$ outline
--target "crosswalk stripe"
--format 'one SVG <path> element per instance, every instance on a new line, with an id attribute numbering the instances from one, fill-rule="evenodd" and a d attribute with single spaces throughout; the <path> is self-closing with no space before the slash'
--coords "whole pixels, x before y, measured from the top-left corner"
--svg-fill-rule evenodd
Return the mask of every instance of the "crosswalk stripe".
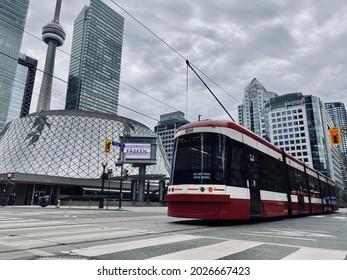
<path id="1" fill-rule="evenodd" d="M 136 253 L 138 249 L 144 254 L 140 257 L 150 260 L 210 260 L 221 259 L 231 256 L 235 258 L 239 257 L 239 252 L 245 258 L 254 256 L 254 252 L 258 252 L 258 256 L 263 257 L 264 246 L 275 243 L 220 238 L 213 245 L 210 239 L 205 242 L 206 236 L 185 234 L 175 234 L 157 235 L 155 231 L 138 229 L 113 227 L 109 224 L 105 226 L 86 224 L 67 224 L 63 221 L 41 220 L 32 217 L 27 219 L 9 215 L 0 217 L 0 243 L 3 247 L 4 254 L 11 254 L 13 248 L 20 250 L 25 254 L 41 257 L 51 257 L 61 253 L 71 256 L 92 257 L 105 256 L 120 253 L 119 256 Z M 347 258 L 347 251 L 276 244 L 274 245 L 292 247 L 297 251 L 283 250 L 282 255 L 278 255 L 278 259 L 289 260 L 343 260 Z M 276 236 L 282 238 L 307 239 L 307 237 L 328 236 L 325 232 L 316 231 L 312 232 L 285 228 L 286 229 L 272 229 L 272 235 L 267 232 L 239 233 L 245 235 Z M 91 246 L 85 241 L 97 243 L 96 241 L 110 239 L 111 244 Z M 86 248 L 73 249 L 69 251 L 60 251 L 72 247 L 72 244 L 80 241 Z M 57 245 L 70 245 L 71 246 L 57 249 L 50 249 L 46 253 L 42 248 Z M 130 241 L 123 240 L 117 243 L 114 239 L 134 237 L 138 240 Z M 303 237 L 295 236 L 285 236 L 290 232 L 303 233 Z M 146 256 L 146 250 L 151 251 L 155 246 L 159 246 L 154 252 Z M 192 240 L 197 240 L 189 244 L 193 246 L 183 246 L 184 242 L 188 242 Z M 343 216 L 336 216 L 332 219 L 347 219 Z M 161 251 L 164 255 L 159 255 Z M 76 217 L 69 215 L 68 217 Z"/>
<path id="2" fill-rule="evenodd" d="M 44 240 L 28 239 L 30 240 L 23 239 L 19 239 L 13 240 L 13 238 L 11 237 L 9 238 L 8 238 L 0 240 L 0 244 L 15 249 L 29 249 L 37 247 L 48 246 L 52 245 L 52 242 L 51 242 Z"/>
<path id="3" fill-rule="evenodd" d="M 174 253 L 158 256 L 149 259 L 156 260 L 206 260 L 217 259 L 222 257 L 240 252 L 263 244 L 264 243 L 252 241 L 232 240 L 222 242 L 215 244 L 201 247 L 187 250 L 179 251 Z"/>
<path id="4" fill-rule="evenodd" d="M 74 254 L 88 257 L 92 257 L 114 253 L 124 251 L 131 250 L 153 246 L 161 245 L 190 240 L 197 239 L 201 238 L 201 236 L 189 235 L 169 235 L 165 236 L 147 239 L 132 241 L 128 242 L 116 243 L 111 244 L 94 246 L 80 249 L 72 250 L 69 252 Z"/>
<path id="5" fill-rule="evenodd" d="M 282 259 L 285 260 L 341 260 L 345 259 L 347 252 L 347 251 L 334 250 L 328 249 L 313 248 L 305 247 L 301 247 L 300 249 Z"/>
<path id="6" fill-rule="evenodd" d="M 114 230 L 110 231 L 100 230 L 100 231 L 93 233 L 87 233 L 82 235 L 60 236 L 52 238 L 47 238 L 46 240 L 57 243 L 62 242 L 66 243 L 66 244 L 77 241 L 81 242 L 88 241 L 92 241 L 99 240 L 101 236 L 102 238 L 103 239 L 112 238 L 129 237 L 134 236 L 151 233 L 150 231 L 140 230 Z"/>
<path id="7" fill-rule="evenodd" d="M 56 255 L 54 254 L 50 253 L 35 249 L 29 249 L 31 250 L 26 250 L 26 252 L 38 257 L 51 257 Z"/>
<path id="8" fill-rule="evenodd" d="M 15 221 L 22 220 L 26 220 L 28 219 L 18 218 L 13 217 L 10 217 L 6 218 L 0 218 L 0 222 L 9 221 Z"/>
<path id="9" fill-rule="evenodd" d="M 21 222 L 15 221 L 17 222 L 1 223 L 0 225 L 0 229 L 18 228 L 31 227 L 43 225 L 51 225 L 62 224 L 62 222 L 54 221 L 45 221 L 29 220 L 25 220 L 25 222 L 19 221 Z"/>
<path id="10" fill-rule="evenodd" d="M 104 229 L 93 230 L 89 232 L 84 230 L 73 231 L 64 229 L 60 229 L 57 231 L 48 233 L 44 232 L 35 233 L 22 236 L 21 235 L 15 236 L 6 236 L 0 238 L 0 244 L 8 246 L 12 248 L 21 249 L 26 249 L 62 243 L 67 244 L 77 242 L 94 241 L 99 240 L 101 236 L 103 239 L 108 238 L 112 239 L 113 238 L 128 237 L 151 233 L 152 232 L 144 230 L 124 229 L 114 229 L 102 230 Z"/>

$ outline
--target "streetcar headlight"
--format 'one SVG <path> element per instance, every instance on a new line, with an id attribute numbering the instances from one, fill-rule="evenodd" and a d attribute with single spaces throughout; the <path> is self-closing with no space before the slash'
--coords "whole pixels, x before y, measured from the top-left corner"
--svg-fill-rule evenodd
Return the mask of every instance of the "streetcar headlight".
<path id="1" fill-rule="evenodd" d="M 203 192 L 205 191 L 205 188 L 204 187 L 200 187 L 200 191 Z"/>

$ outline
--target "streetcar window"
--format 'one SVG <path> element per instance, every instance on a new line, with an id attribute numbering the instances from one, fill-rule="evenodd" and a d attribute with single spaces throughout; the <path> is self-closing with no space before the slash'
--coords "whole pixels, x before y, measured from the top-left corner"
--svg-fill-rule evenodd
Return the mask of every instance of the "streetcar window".
<path id="1" fill-rule="evenodd" d="M 180 136 L 176 139 L 171 178 L 173 184 L 208 184 L 239 185 L 245 185 L 243 177 L 245 164 L 241 164 L 244 159 L 242 149 L 237 147 L 238 143 L 223 135 L 215 133 L 199 133 Z"/>
<path id="2" fill-rule="evenodd" d="M 321 182 L 321 195 L 323 198 L 329 196 L 330 196 L 329 190 L 328 188 L 328 184 L 326 182 L 322 181 Z"/>
<path id="3" fill-rule="evenodd" d="M 307 185 L 306 180 L 305 173 L 296 169 L 292 168 L 294 167 L 289 167 L 289 177 L 291 190 L 292 194 L 308 195 L 307 190 Z"/>
<path id="4" fill-rule="evenodd" d="M 320 198 L 319 182 L 317 178 L 314 177 L 309 175 L 308 178 L 310 192 L 310 196 L 314 198 Z"/>
<path id="5" fill-rule="evenodd" d="M 263 153 L 259 153 L 259 163 L 261 175 L 261 181 L 262 189 L 270 191 L 273 191 L 285 193 L 286 192 L 285 175 L 285 171 L 284 166 L 282 162 Z"/>

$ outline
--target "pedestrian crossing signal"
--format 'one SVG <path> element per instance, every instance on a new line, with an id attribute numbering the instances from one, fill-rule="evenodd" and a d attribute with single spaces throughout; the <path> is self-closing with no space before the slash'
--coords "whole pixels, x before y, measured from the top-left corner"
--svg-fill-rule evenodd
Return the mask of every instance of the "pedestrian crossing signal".
<path id="1" fill-rule="evenodd" d="M 107 154 L 109 154 L 111 151 L 112 140 L 106 139 L 104 145 L 104 152 Z"/>
<path id="2" fill-rule="evenodd" d="M 332 128 L 329 130 L 330 136 L 330 140 L 331 144 L 336 145 L 342 144 L 341 143 L 341 137 L 340 133 L 339 128 Z"/>

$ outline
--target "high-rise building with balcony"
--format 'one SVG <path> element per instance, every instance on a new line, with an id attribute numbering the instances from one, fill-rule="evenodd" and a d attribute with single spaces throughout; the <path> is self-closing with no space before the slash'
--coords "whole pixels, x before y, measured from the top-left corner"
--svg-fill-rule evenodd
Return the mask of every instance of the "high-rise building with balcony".
<path id="1" fill-rule="evenodd" d="M 20 49 L 28 10 L 29 0 L 18 0 L 16 1 L 1 1 L 0 6 L 0 134 L 3 129 L 7 121 L 8 113 L 10 107 L 11 97 L 17 66 L 17 61 L 20 53 Z"/>
<path id="2" fill-rule="evenodd" d="M 263 138 L 268 139 L 266 132 L 266 124 L 262 115 L 262 111 L 265 105 L 270 98 L 277 96 L 277 94 L 273 92 L 267 91 L 265 87 L 255 78 L 245 87 L 244 92 L 243 104 L 238 106 L 239 124 L 243 126 L 252 131 Z"/>
<path id="3" fill-rule="evenodd" d="M 117 114 L 118 110 L 119 88 L 120 81 L 121 61 L 124 22 L 124 18 L 109 7 L 100 0 L 91 0 L 90 5 L 83 8 L 75 20 L 74 26 L 67 92 L 66 101 L 66 109 L 71 109 L 95 111 L 103 112 L 113 114 Z"/>

